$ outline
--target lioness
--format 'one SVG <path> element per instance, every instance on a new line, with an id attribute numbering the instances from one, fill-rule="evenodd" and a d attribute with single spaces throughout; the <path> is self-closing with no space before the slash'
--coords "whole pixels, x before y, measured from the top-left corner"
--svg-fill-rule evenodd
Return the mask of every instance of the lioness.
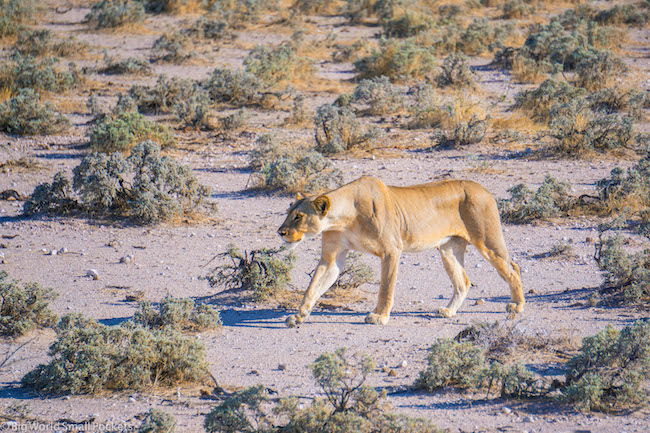
<path id="1" fill-rule="evenodd" d="M 525 303 L 522 287 L 519 267 L 510 260 L 504 240 L 497 205 L 492 195 L 478 183 L 467 180 L 449 180 L 407 187 L 388 186 L 378 179 L 371 177 L 363 177 L 323 195 L 304 198 L 300 196 L 289 208 L 287 217 L 277 233 L 293 248 L 306 237 L 322 234 L 322 255 L 298 312 L 285 320 L 288 327 L 294 327 L 307 319 L 320 296 L 335 282 L 344 266 L 347 253 L 351 250 L 367 252 L 381 258 L 381 280 L 377 307 L 364 320 L 371 324 L 387 324 L 392 306 L 399 262 L 402 252 L 415 252 L 438 247 L 445 269 L 453 283 L 454 293 L 447 307 L 439 309 L 438 314 L 444 317 L 453 317 L 466 297 L 470 284 L 464 268 L 464 253 L 469 242 L 496 268 L 500 276 L 510 285 L 511 299 L 506 308 L 512 318 L 522 311 Z"/>

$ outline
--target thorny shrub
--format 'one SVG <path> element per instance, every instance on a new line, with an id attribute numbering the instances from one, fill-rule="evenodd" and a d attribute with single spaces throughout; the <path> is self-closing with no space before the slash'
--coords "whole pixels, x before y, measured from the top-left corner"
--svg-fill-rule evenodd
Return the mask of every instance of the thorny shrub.
<path id="1" fill-rule="evenodd" d="M 440 431 L 425 420 L 392 413 L 385 399 L 385 395 L 364 384 L 374 368 L 374 362 L 366 355 L 349 356 L 346 349 L 342 348 L 332 353 L 324 353 L 311 365 L 312 373 L 316 382 L 325 394 L 325 399 L 317 398 L 308 407 L 302 407 L 295 398 L 285 398 L 274 404 L 268 396 L 264 386 L 260 385 L 237 392 L 211 411 L 205 418 L 204 427 L 210 433 L 220 432 L 225 433 L 247 432 L 252 433 L 289 433 L 312 432 L 317 433 L 359 431 L 366 432 L 409 433 L 435 433 Z M 278 419 L 284 419 L 283 424 L 278 424 Z"/>
<path id="2" fill-rule="evenodd" d="M 360 260 L 361 254 L 356 252 L 352 252 L 348 254 L 345 266 L 340 272 L 339 276 L 335 284 L 335 287 L 343 290 L 354 290 L 364 284 L 372 283 L 374 278 L 374 274 L 371 268 Z"/>
<path id="3" fill-rule="evenodd" d="M 170 330 L 152 331 L 129 322 L 119 326 L 106 326 L 79 315 L 65 315 L 57 326 L 57 339 L 50 347 L 49 353 L 51 360 L 47 363 L 41 364 L 22 378 L 22 385 L 45 394 L 95 394 L 105 390 L 145 390 L 159 386 L 172 387 L 188 383 L 198 383 L 209 377 L 204 358 L 206 349 L 195 340 Z"/>
<path id="4" fill-rule="evenodd" d="M 25 30 L 18 33 L 17 40 L 13 47 L 16 52 L 23 56 L 51 56 L 66 57 L 81 54 L 87 49 L 87 44 L 77 41 L 73 36 L 65 40 L 54 41 L 50 30 L 44 29 L 42 30 Z"/>
<path id="5" fill-rule="evenodd" d="M 99 69 L 99 72 L 104 74 L 111 75 L 132 74 L 153 75 L 153 70 L 150 62 L 147 60 L 135 57 L 130 57 L 117 61 L 111 58 L 104 57 L 105 66 Z"/>
<path id="6" fill-rule="evenodd" d="M 191 50 L 192 44 L 192 38 L 185 33 L 177 31 L 172 32 L 167 32 L 154 41 L 152 48 L 152 52 L 151 61 L 153 62 L 164 61 L 162 62 L 182 63 L 190 59 L 197 54 Z"/>
<path id="7" fill-rule="evenodd" d="M 273 135 L 264 135 L 257 140 L 257 147 L 249 154 L 251 167 L 255 170 L 252 177 L 257 180 L 255 187 L 285 193 L 306 192 L 310 193 L 328 189 L 333 186 L 339 186 L 342 182 L 342 173 L 337 169 L 318 152 L 308 149 L 298 148 L 279 142 Z"/>
<path id="8" fill-rule="evenodd" d="M 581 97 L 585 95 L 584 89 L 575 87 L 565 81 L 553 78 L 549 78 L 542 82 L 537 89 L 518 92 L 515 96 L 515 102 L 512 108 L 522 110 L 530 114 L 536 120 L 545 123 L 549 120 L 552 107 L 558 104 L 564 104 Z"/>
<path id="9" fill-rule="evenodd" d="M 290 283 L 290 273 L 293 268 L 295 257 L 291 254 L 282 254 L 285 249 L 271 249 L 265 248 L 258 250 L 242 251 L 234 244 L 229 244 L 225 253 L 219 255 L 231 261 L 215 268 L 205 277 L 211 287 L 223 286 L 227 289 L 251 291 L 253 300 L 262 301 L 271 298 L 280 290 Z"/>
<path id="10" fill-rule="evenodd" d="M 56 293 L 49 289 L 45 289 L 36 283 L 21 284 L 18 280 L 10 280 L 8 274 L 4 271 L 0 271 L 0 335 L 4 336 L 15 337 L 23 335 L 35 329 L 50 327 L 56 324 L 58 318 L 49 308 L 48 303 L 58 297 Z"/>
<path id="11" fill-rule="evenodd" d="M 132 321 L 146 328 L 154 330 L 163 329 L 170 329 L 180 331 L 185 331 L 198 332 L 215 329 L 221 326 L 221 321 L 219 312 L 209 305 L 204 304 L 196 305 L 192 299 L 188 298 L 179 299 L 167 296 L 160 303 L 157 309 L 148 301 L 141 301 L 139 305 L 139 309 L 135 314 Z"/>
<path id="12" fill-rule="evenodd" d="M 227 103 L 237 107 L 245 106 L 258 105 L 261 100 L 266 87 L 256 75 L 245 71 L 234 71 L 224 68 L 216 68 L 208 79 L 204 83 L 204 87 L 209 93 L 213 101 Z"/>
<path id="13" fill-rule="evenodd" d="M 140 113 L 159 113 L 172 111 L 174 106 L 180 102 L 204 91 L 195 81 L 176 77 L 170 78 L 163 74 L 159 76 L 154 86 L 138 85 L 134 85 L 129 91 L 129 95 L 134 101 Z"/>
<path id="14" fill-rule="evenodd" d="M 67 117 L 54 111 L 54 107 L 49 102 L 45 103 L 40 103 L 40 95 L 31 89 L 26 88 L 19 90 L 15 96 L 5 101 L 0 103 L 0 130 L 9 134 L 26 135 L 46 135 L 62 133 L 70 127 L 70 123 Z"/>

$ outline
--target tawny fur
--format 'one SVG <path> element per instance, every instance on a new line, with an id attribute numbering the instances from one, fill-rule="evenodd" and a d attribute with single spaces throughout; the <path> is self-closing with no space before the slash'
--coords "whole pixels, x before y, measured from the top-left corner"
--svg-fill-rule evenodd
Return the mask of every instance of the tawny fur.
<path id="1" fill-rule="evenodd" d="M 365 318 L 367 323 L 384 324 L 388 322 L 393 304 L 399 261 L 402 252 L 412 252 L 435 248 L 439 249 L 445 269 L 451 279 L 454 290 L 452 298 L 446 308 L 440 308 L 438 314 L 444 317 L 453 317 L 466 297 L 470 286 L 464 267 L 464 253 L 469 242 L 496 268 L 500 276 L 510 285 L 511 297 L 506 309 L 512 317 L 522 311 L 525 303 L 518 266 L 510 260 L 505 243 L 496 202 L 492 195 L 478 183 L 467 180 L 450 180 L 406 187 L 387 186 L 377 178 L 363 177 L 323 195 L 298 199 L 289 209 L 287 217 L 278 232 L 287 243 L 295 246 L 306 236 L 315 236 L 322 233 L 322 255 L 298 312 L 287 319 L 287 326 L 294 326 L 306 320 L 320 296 L 334 284 L 344 266 L 347 253 L 352 250 L 370 253 L 381 259 L 381 279 L 377 308 Z"/>

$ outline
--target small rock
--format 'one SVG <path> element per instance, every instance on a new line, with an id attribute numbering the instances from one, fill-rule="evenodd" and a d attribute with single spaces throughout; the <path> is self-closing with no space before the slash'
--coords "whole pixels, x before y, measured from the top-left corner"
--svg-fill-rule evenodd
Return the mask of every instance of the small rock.
<path id="1" fill-rule="evenodd" d="M 403 360 L 400 364 L 401 369 L 402 368 L 406 368 L 408 365 L 408 364 L 407 360 Z"/>
<path id="2" fill-rule="evenodd" d="M 98 271 L 94 269 L 90 269 L 87 273 L 87 276 L 91 277 L 94 280 L 99 280 L 100 278 Z"/>
<path id="3" fill-rule="evenodd" d="M 586 237 L 585 241 L 586 243 L 591 244 L 595 242 L 594 238 L 593 238 L 589 236 L 587 237 Z"/>
<path id="4" fill-rule="evenodd" d="M 396 371 L 392 369 L 388 372 L 388 376 L 391 377 L 396 377 L 397 375 Z"/>
<path id="5" fill-rule="evenodd" d="M 481 305 L 485 302 L 484 299 L 478 299 L 476 300 L 474 305 L 479 306 L 477 305 Z"/>
<path id="6" fill-rule="evenodd" d="M 527 416 L 522 419 L 522 422 L 526 423 L 530 423 L 535 422 L 535 417 L 533 416 Z"/>
<path id="7" fill-rule="evenodd" d="M 120 258 L 120 263 L 127 264 L 132 263 L 134 260 L 134 256 L 129 254 Z"/>
<path id="8" fill-rule="evenodd" d="M 535 294 L 537 293 L 535 289 L 531 289 L 527 292 L 530 294 Z"/>
<path id="9" fill-rule="evenodd" d="M 136 402 L 136 399 L 133 397 L 129 397 L 129 402 Z"/>
<path id="10" fill-rule="evenodd" d="M 58 251 L 62 254 L 66 254 L 68 253 L 68 249 L 65 247 L 62 248 Z"/>
<path id="11" fill-rule="evenodd" d="M 278 366 L 278 370 L 281 371 L 285 371 L 287 370 L 287 366 L 284 364 L 279 364 Z"/>
<path id="12" fill-rule="evenodd" d="M 512 413 L 512 409 L 511 409 L 507 407 L 503 407 L 502 410 L 503 413 L 507 415 L 513 414 Z"/>
<path id="13" fill-rule="evenodd" d="M 58 250 L 54 249 L 50 250 L 52 251 L 49 251 L 48 255 L 55 256 L 58 254 Z"/>

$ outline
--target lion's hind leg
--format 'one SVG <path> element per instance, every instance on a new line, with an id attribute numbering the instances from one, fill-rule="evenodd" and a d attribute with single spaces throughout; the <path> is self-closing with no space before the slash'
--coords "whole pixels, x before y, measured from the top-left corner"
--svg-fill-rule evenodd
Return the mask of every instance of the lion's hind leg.
<path id="1" fill-rule="evenodd" d="M 517 313 L 522 313 L 525 302 L 519 266 L 509 259 L 504 244 L 501 248 L 490 249 L 485 244 L 476 242 L 474 245 L 477 249 L 495 268 L 503 280 L 508 283 L 511 291 L 511 297 L 510 302 L 506 305 L 506 310 L 509 314 L 509 318 L 514 319 Z"/>
<path id="2" fill-rule="evenodd" d="M 459 237 L 453 237 L 439 247 L 440 252 L 444 267 L 452 283 L 454 291 L 453 295 L 447 307 L 438 309 L 438 314 L 443 317 L 450 317 L 454 316 L 466 297 L 470 287 L 470 282 L 466 274 L 464 266 L 464 255 L 467 245 L 467 241 Z"/>

